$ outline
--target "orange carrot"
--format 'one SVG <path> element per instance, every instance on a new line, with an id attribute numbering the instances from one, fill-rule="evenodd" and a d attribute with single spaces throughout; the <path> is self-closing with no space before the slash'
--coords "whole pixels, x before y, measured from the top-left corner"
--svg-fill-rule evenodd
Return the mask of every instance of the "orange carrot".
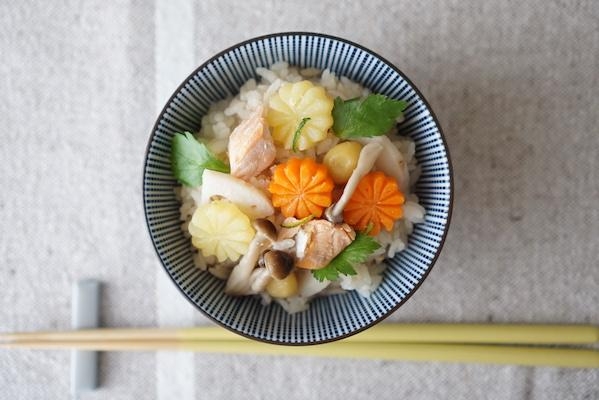
<path id="1" fill-rule="evenodd" d="M 405 201 L 404 196 L 398 188 L 397 182 L 393 178 L 388 176 L 381 172 L 371 172 L 362 178 L 352 196 L 344 209 L 344 221 L 353 227 L 358 231 L 365 231 L 371 224 L 372 228 L 369 233 L 372 236 L 376 236 L 383 228 L 388 231 L 392 230 L 394 222 L 403 216 L 403 211 L 402 206 Z"/>
<path id="2" fill-rule="evenodd" d="M 320 217 L 326 207 L 332 203 L 332 194 L 334 183 L 326 167 L 309 158 L 303 159 L 292 158 L 285 163 L 280 164 L 276 167 L 268 189 L 272 196 L 273 206 L 280 207 L 282 214 L 286 217 L 304 218 L 310 216 Z"/>

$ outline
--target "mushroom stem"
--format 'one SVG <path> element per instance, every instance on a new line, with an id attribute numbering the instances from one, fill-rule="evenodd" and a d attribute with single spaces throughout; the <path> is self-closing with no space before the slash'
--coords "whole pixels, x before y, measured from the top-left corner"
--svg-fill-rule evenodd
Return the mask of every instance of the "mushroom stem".
<path id="1" fill-rule="evenodd" d="M 325 211 L 325 215 L 328 220 L 335 223 L 341 222 L 341 216 L 346 205 L 355 191 L 360 180 L 371 171 L 379 155 L 383 150 L 383 145 L 377 142 L 369 142 L 361 149 L 357 164 L 348 181 L 338 202 L 336 203 Z"/>
<path id="2" fill-rule="evenodd" d="M 252 271 L 250 278 L 251 284 L 250 282 L 250 287 L 251 293 L 259 293 L 264 291 L 269 283 L 273 279 L 269 272 L 266 268 L 257 268 Z"/>
<path id="3" fill-rule="evenodd" d="M 251 279 L 252 272 L 257 264 L 260 256 L 263 252 L 271 247 L 276 238 L 277 233 L 274 225 L 268 219 L 256 219 L 253 224 L 256 229 L 256 233 L 249 245 L 247 253 L 243 255 L 239 262 L 233 269 L 227 281 L 225 289 L 225 293 L 232 295 L 241 295 L 252 294 L 251 289 L 252 284 Z"/>
<path id="4" fill-rule="evenodd" d="M 253 240 L 250 243 L 248 252 L 244 255 L 242 257 L 238 265 L 234 267 L 227 281 L 225 289 L 225 293 L 232 295 L 240 295 L 249 294 L 251 288 L 250 277 L 255 267 L 262 252 L 268 248 L 270 244 L 269 241 L 257 233 Z"/>
<path id="5" fill-rule="evenodd" d="M 409 184 L 410 178 L 407 163 L 399 150 L 391 141 L 387 135 L 368 138 L 361 138 L 356 141 L 367 145 L 373 143 L 378 143 L 384 148 L 376 160 L 375 167 L 387 175 L 392 177 L 397 181 L 399 188 L 404 195 L 409 194 Z"/>

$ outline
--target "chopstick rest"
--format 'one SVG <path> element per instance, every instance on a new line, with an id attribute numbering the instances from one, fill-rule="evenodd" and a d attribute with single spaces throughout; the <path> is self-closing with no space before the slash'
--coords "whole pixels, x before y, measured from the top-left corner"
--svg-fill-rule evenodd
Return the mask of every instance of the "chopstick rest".
<path id="1" fill-rule="evenodd" d="M 73 329 L 82 329 L 95 328 L 99 327 L 100 317 L 100 306 L 101 286 L 99 281 L 91 279 L 82 280 L 73 285 L 72 312 L 72 320 L 71 324 Z M 76 398 L 81 391 L 95 390 L 98 386 L 98 352 L 72 349 L 71 352 L 71 394 Z"/>

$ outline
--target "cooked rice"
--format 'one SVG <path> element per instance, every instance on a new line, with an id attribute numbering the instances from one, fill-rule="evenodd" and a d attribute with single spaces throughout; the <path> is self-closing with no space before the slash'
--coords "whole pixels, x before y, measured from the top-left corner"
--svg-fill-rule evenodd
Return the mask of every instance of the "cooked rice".
<path id="1" fill-rule="evenodd" d="M 338 96 L 345 100 L 369 95 L 369 90 L 343 76 L 338 77 L 328 70 L 321 71 L 313 68 L 301 69 L 289 65 L 285 62 L 277 62 L 269 68 L 257 68 L 256 73 L 261 77 L 260 82 L 250 78 L 240 89 L 240 93 L 233 97 L 213 104 L 206 115 L 202 118 L 202 128 L 197 135 L 215 154 L 226 156 L 229 135 L 239 123 L 265 104 L 283 83 L 307 80 L 324 87 L 333 98 Z M 340 293 L 346 290 L 355 290 L 364 297 L 370 296 L 381 282 L 386 265 L 383 261 L 406 248 L 408 236 L 413 231 L 413 224 L 423 222 L 425 209 L 418 202 L 417 195 L 406 193 L 406 202 L 404 206 L 404 217 L 396 222 L 391 233 L 383 230 L 376 238 L 381 245 L 363 264 L 356 266 L 356 276 L 342 276 L 317 295 L 321 296 Z M 183 233 L 189 238 L 188 225 L 201 197 L 201 187 L 189 188 L 184 186 L 175 190 L 181 202 L 180 209 Z M 340 141 L 334 134 L 329 133 L 327 137 L 314 148 L 299 153 L 277 148 L 276 163 L 283 162 L 292 157 L 310 157 L 321 161 L 325 153 Z M 414 185 L 420 174 L 420 169 L 415 158 L 415 144 L 410 138 L 395 137 L 393 143 L 398 148 L 407 164 L 410 175 L 410 184 Z M 199 251 L 192 246 L 195 265 L 202 270 L 207 270 L 220 279 L 226 279 L 233 266 L 230 262 L 217 264 L 215 259 L 203 257 Z M 310 299 L 299 296 L 285 299 L 273 299 L 290 313 L 306 310 Z M 257 187 L 265 190 L 270 180 L 263 176 L 258 176 L 249 181 Z M 272 300 L 268 294 L 260 293 L 263 304 L 269 304 Z"/>

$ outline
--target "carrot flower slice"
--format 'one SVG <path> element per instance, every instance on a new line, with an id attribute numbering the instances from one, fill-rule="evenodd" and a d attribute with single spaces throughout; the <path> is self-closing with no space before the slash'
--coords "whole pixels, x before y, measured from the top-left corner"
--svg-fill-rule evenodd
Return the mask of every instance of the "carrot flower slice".
<path id="1" fill-rule="evenodd" d="M 320 218 L 325 208 L 332 204 L 332 194 L 334 183 L 326 166 L 317 163 L 311 159 L 301 159 L 293 158 L 284 163 L 280 164 L 275 168 L 272 180 L 268 188 L 272 196 L 273 206 L 280 207 L 282 214 L 286 217 L 305 218 L 312 215 Z"/>
<path id="2" fill-rule="evenodd" d="M 365 231 L 370 225 L 372 228 L 369 233 L 372 236 L 376 236 L 383 228 L 388 231 L 392 230 L 394 222 L 403 216 L 403 211 L 402 206 L 405 201 L 404 196 L 399 189 L 397 183 L 393 178 L 388 176 L 381 172 L 371 172 L 362 178 L 352 196 L 344 209 L 344 221 L 353 227 L 358 231 Z"/>

